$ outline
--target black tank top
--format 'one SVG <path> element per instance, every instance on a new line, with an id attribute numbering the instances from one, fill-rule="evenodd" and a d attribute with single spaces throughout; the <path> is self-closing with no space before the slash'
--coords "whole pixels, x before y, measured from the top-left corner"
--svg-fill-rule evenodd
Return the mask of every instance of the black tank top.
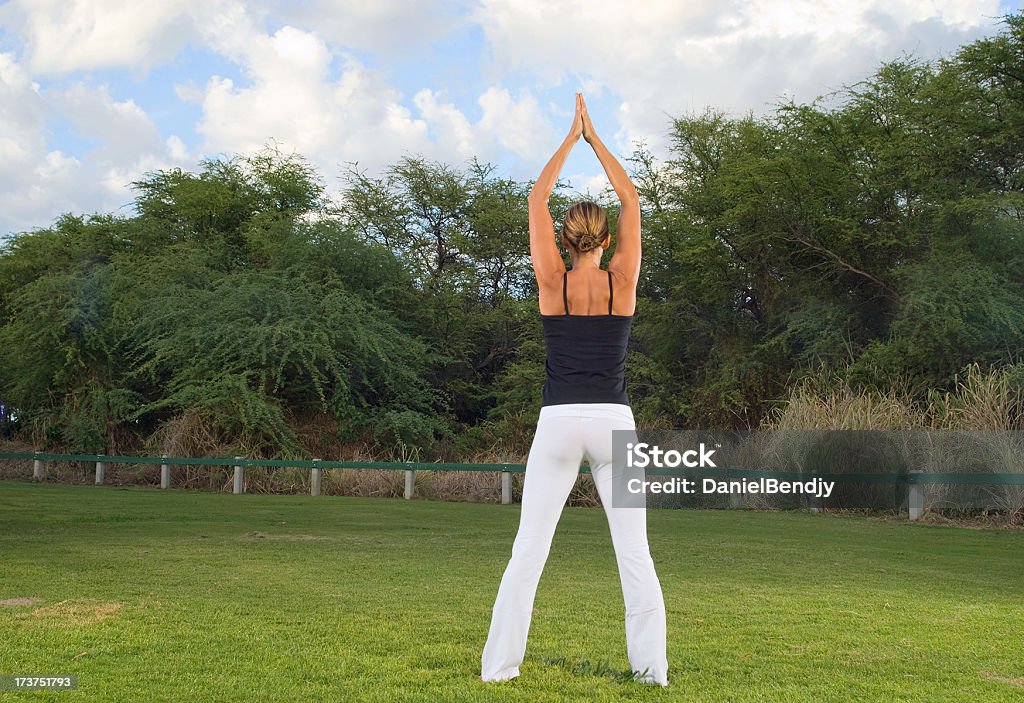
<path id="1" fill-rule="evenodd" d="M 629 404 L 624 375 L 626 354 L 633 315 L 612 315 L 613 292 L 611 274 L 608 272 L 610 298 L 607 315 L 573 315 L 568 312 L 566 275 L 563 275 L 563 291 L 564 315 L 541 315 L 547 351 L 546 376 L 542 394 L 542 406 L 575 403 L 610 403 Z"/>

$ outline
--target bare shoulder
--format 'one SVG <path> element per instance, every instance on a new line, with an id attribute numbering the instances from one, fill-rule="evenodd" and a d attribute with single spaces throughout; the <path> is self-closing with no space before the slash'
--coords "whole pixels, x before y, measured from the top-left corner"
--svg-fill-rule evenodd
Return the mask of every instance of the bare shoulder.
<path id="1" fill-rule="evenodd" d="M 539 295 L 539 303 L 540 313 L 546 315 L 555 315 L 564 313 L 563 299 L 562 298 L 563 272 L 554 273 L 545 277 L 537 276 Z"/>

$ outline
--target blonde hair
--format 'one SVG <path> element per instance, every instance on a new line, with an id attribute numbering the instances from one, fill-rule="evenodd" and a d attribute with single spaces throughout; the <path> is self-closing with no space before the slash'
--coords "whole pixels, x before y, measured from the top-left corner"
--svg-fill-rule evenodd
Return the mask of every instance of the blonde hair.
<path id="1" fill-rule="evenodd" d="M 571 206 L 565 216 L 563 234 L 568 243 L 579 253 L 584 253 L 599 248 L 609 234 L 607 216 L 603 208 L 590 201 L 582 201 Z"/>

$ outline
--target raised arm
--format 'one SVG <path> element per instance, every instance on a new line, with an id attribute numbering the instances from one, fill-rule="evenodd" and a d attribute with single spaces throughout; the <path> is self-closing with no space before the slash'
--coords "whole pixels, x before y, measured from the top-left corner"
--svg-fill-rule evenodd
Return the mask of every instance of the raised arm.
<path id="1" fill-rule="evenodd" d="M 560 284 L 560 279 L 565 270 L 565 266 L 555 241 L 554 225 L 548 206 L 548 201 L 553 191 L 562 168 L 570 151 L 583 132 L 582 113 L 582 96 L 577 93 L 575 117 L 569 133 L 545 166 L 535 183 L 528 197 L 528 211 L 531 259 L 537 280 L 542 291 L 556 281 Z"/>
<path id="2" fill-rule="evenodd" d="M 595 132 L 587 111 L 585 103 L 580 95 L 584 139 L 590 144 L 603 167 L 610 182 L 621 203 L 621 209 L 618 224 L 615 252 L 608 265 L 608 270 L 615 272 L 635 283 L 639 277 L 641 257 L 641 222 L 638 192 L 626 172 L 618 161 L 609 151 Z"/>

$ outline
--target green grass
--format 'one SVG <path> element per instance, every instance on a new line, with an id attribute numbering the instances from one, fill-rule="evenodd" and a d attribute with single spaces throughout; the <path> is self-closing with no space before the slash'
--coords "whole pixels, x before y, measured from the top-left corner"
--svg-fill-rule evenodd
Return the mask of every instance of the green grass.
<path id="1" fill-rule="evenodd" d="M 539 588 L 527 655 L 519 679 L 492 685 L 477 680 L 492 604 L 517 526 L 518 506 L 389 499 L 198 493 L 132 487 L 74 486 L 0 480 L 0 600 L 26 596 L 43 599 L 34 605 L 0 606 L 0 674 L 79 674 L 78 692 L 0 692 L 0 699 L 80 701 L 622 701 L 1023 701 L 1024 692 L 1024 532 L 915 525 L 860 517 L 736 511 L 650 511 L 649 536 L 668 608 L 670 685 L 666 690 L 627 680 L 621 591 L 606 523 L 601 509 L 566 508 Z"/>

